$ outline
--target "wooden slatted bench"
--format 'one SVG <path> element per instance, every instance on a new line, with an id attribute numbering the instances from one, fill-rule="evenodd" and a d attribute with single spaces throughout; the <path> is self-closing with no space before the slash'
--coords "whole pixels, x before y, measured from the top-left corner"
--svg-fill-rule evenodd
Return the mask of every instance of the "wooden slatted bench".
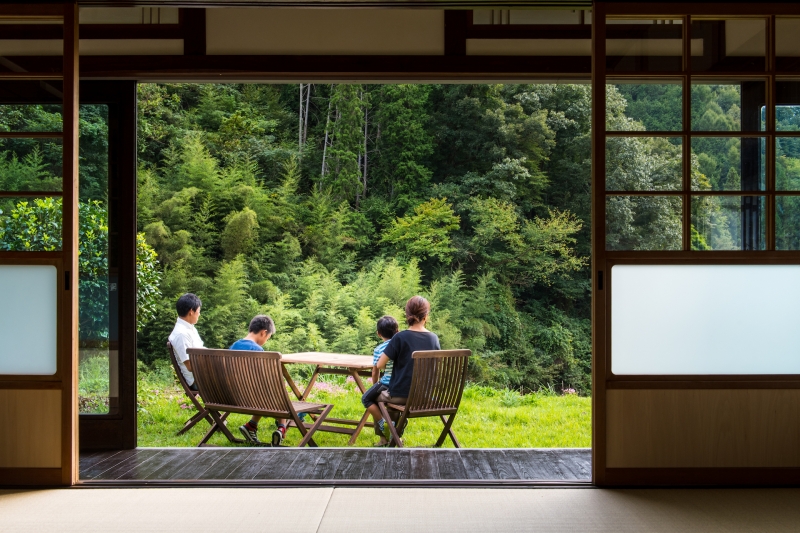
<path id="1" fill-rule="evenodd" d="M 217 423 L 217 430 L 222 431 L 229 439 L 234 438 L 219 417 L 219 411 L 292 420 L 303 436 L 298 446 L 318 446 L 313 439 L 314 433 L 320 428 L 334 405 L 290 400 L 286 388 L 282 373 L 281 354 L 277 352 L 263 352 L 190 348 L 186 351 L 190 357 L 194 376 L 204 405 Z M 299 418 L 300 412 L 318 416 L 309 428 Z"/>

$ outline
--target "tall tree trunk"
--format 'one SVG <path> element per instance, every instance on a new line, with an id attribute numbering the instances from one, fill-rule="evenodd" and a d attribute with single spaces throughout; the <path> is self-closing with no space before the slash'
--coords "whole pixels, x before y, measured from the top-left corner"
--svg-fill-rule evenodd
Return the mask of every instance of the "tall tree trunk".
<path id="1" fill-rule="evenodd" d="M 323 151 L 322 163 L 320 185 L 320 191 L 322 188 L 322 178 L 324 178 L 327 169 L 326 164 L 326 159 L 329 136 L 330 115 L 331 109 L 331 95 L 329 95 L 329 105 L 327 113 Z M 331 92 L 333 87 L 331 84 Z"/>
<path id="2" fill-rule="evenodd" d="M 307 142 L 308 120 L 310 100 L 310 96 L 311 90 L 313 86 L 312 84 L 307 84 L 306 99 L 305 111 L 303 132 L 302 143 L 304 146 Z"/>
<path id="3" fill-rule="evenodd" d="M 362 180 L 363 186 L 362 191 L 362 195 L 366 198 L 367 188 L 368 164 L 368 109 L 365 105 L 364 112 L 364 142 L 363 151 L 364 155 L 363 172 L 363 176 Z"/>

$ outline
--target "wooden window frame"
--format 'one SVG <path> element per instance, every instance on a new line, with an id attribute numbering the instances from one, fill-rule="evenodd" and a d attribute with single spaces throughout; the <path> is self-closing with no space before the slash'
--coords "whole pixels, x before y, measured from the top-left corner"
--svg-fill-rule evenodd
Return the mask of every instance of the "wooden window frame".
<path id="1" fill-rule="evenodd" d="M 800 191 L 775 191 L 775 138 L 784 136 L 800 136 L 798 132 L 787 135 L 775 130 L 775 82 L 788 78 L 800 79 L 800 71 L 777 71 L 775 52 L 775 16 L 797 13 L 797 8 L 786 4 L 647 4 L 595 3 L 593 25 L 592 193 L 592 215 L 593 447 L 593 482 L 598 485 L 727 483 L 732 484 L 795 483 L 798 475 L 797 469 L 753 468 L 607 468 L 607 390 L 702 389 L 800 389 L 800 375 L 613 375 L 611 368 L 611 299 L 613 283 L 612 268 L 616 265 L 800 265 L 800 250 L 775 250 L 775 198 L 779 196 L 800 196 Z M 622 195 L 677 196 L 682 198 L 682 249 L 674 251 L 612 251 L 606 249 L 606 197 Z M 606 191 L 606 138 L 625 137 L 672 136 L 682 138 L 682 188 L 678 191 Z M 626 17 L 679 19 L 683 21 L 682 50 L 682 69 L 677 72 L 608 72 L 606 60 L 607 19 Z M 765 250 L 691 251 L 691 200 L 693 196 L 765 196 Z M 757 137 L 766 139 L 765 188 L 760 191 L 691 191 L 691 139 L 695 137 Z M 763 18 L 765 22 L 765 71 L 730 72 L 718 71 L 691 71 L 691 22 L 693 17 L 729 19 L 742 18 Z M 680 80 L 682 87 L 682 125 L 680 130 L 668 132 L 629 132 L 606 131 L 606 88 L 608 83 L 627 79 L 659 79 Z M 764 131 L 704 132 L 691 130 L 691 85 L 693 79 L 729 81 L 755 79 L 765 80 L 766 125 Z"/>

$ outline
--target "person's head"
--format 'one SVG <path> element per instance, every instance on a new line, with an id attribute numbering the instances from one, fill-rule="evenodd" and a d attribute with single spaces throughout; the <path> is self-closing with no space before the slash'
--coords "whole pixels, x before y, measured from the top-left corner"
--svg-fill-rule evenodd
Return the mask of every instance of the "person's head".
<path id="1" fill-rule="evenodd" d="M 386 340 L 390 339 L 398 332 L 399 326 L 397 321 L 394 317 L 386 315 L 380 318 L 377 322 L 377 333 L 382 339 Z"/>
<path id="2" fill-rule="evenodd" d="M 186 293 L 179 298 L 176 304 L 176 309 L 179 317 L 187 322 L 191 324 L 196 324 L 199 318 L 202 304 L 201 300 L 194 294 L 190 293 Z"/>
<path id="3" fill-rule="evenodd" d="M 413 296 L 406 304 L 405 309 L 406 321 L 409 326 L 413 326 L 417 324 L 424 325 L 427 320 L 430 309 L 430 303 L 424 298 L 420 296 Z"/>
<path id="4" fill-rule="evenodd" d="M 263 345 L 275 332 L 275 326 L 273 321 L 268 315 L 256 315 L 251 321 L 249 325 L 249 330 L 248 337 L 259 345 Z"/>

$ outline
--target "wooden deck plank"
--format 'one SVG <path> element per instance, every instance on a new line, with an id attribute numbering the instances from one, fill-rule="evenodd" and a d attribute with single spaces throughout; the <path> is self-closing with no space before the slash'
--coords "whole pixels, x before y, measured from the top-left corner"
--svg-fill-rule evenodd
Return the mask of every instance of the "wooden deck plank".
<path id="1" fill-rule="evenodd" d="M 81 480 L 175 480 L 328 479 L 388 479 L 477 480 L 512 479 L 551 481 L 591 481 L 591 449 L 519 449 L 515 450 L 479 449 L 417 449 L 413 448 L 339 449 L 239 448 L 221 449 L 199 448 L 142 449 L 86 454 L 80 457 Z"/>
<path id="2" fill-rule="evenodd" d="M 467 473 L 458 450 L 455 449 L 451 450 L 437 450 L 434 456 L 436 458 L 440 479 L 457 479 L 461 480 L 468 479 Z"/>
<path id="3" fill-rule="evenodd" d="M 151 458 L 139 463 L 133 468 L 115 478 L 118 480 L 141 480 L 152 473 L 175 459 L 175 455 L 169 453 L 169 450 L 159 450 L 159 452 Z"/>
<path id="4" fill-rule="evenodd" d="M 200 476 L 197 478 L 204 480 L 218 480 L 225 479 L 230 473 L 238 468 L 252 453 L 252 449 L 244 449 L 232 448 L 229 453 L 216 462 Z"/>
<path id="5" fill-rule="evenodd" d="M 591 480 L 591 450 L 558 450 L 557 453 L 567 469 L 568 469 L 574 474 L 576 479 L 581 480 Z"/>
<path id="6" fill-rule="evenodd" d="M 104 460 L 100 461 L 89 467 L 84 469 L 81 469 L 79 474 L 81 479 L 93 479 L 98 478 L 101 474 L 122 463 L 136 457 L 141 452 L 138 450 L 125 450 L 118 453 L 111 454 Z"/>
<path id="7" fill-rule="evenodd" d="M 485 453 L 496 479 L 521 479 L 520 474 L 507 450 L 491 450 L 491 453 Z M 485 452 L 489 452 L 489 450 L 481 450 Z"/>
<path id="8" fill-rule="evenodd" d="M 227 479 L 279 479 L 286 467 L 288 467 L 295 458 L 292 454 L 284 455 L 279 454 L 276 450 L 260 448 L 254 450 L 242 464 L 237 477 L 229 476 Z M 283 464 L 288 460 L 289 465 Z M 260 478 L 256 476 L 265 476 Z"/>
<path id="9" fill-rule="evenodd" d="M 413 449 L 411 455 L 411 479 L 440 479 L 437 461 L 432 450 L 417 449 Z"/>
<path id="10" fill-rule="evenodd" d="M 148 480 L 152 479 L 163 480 L 167 480 L 172 479 L 173 474 L 178 471 L 186 465 L 194 461 L 199 457 L 203 450 L 197 448 L 193 448 L 182 453 L 175 455 L 175 459 L 168 462 L 158 469 L 143 478 Z M 174 453 L 173 450 L 167 450 L 167 453 Z"/>
<path id="11" fill-rule="evenodd" d="M 132 469 L 136 468 L 140 464 L 157 455 L 159 450 L 136 449 L 138 450 L 131 450 L 127 453 L 117 455 L 111 462 L 117 462 L 113 466 L 103 469 L 91 478 L 87 477 L 87 479 L 115 479 Z M 126 458 L 118 462 L 114 461 L 122 456 Z M 105 462 L 98 465 L 100 469 L 105 464 Z"/>
<path id="12" fill-rule="evenodd" d="M 183 465 L 183 467 L 173 472 L 170 478 L 172 480 L 183 480 L 200 479 L 203 474 L 217 462 L 229 454 L 231 450 L 219 449 L 205 449 L 192 461 Z"/>
<path id="13" fill-rule="evenodd" d="M 315 479 L 313 476 L 315 469 L 317 463 L 327 450 L 305 449 L 297 451 L 297 459 L 292 463 L 291 468 L 286 471 L 281 479 Z"/>
<path id="14" fill-rule="evenodd" d="M 364 449 L 349 449 L 343 451 L 341 460 L 334 475 L 334 479 L 360 479 L 361 473 L 365 464 L 368 450 Z"/>
<path id="15" fill-rule="evenodd" d="M 294 461 L 298 460 L 298 455 L 295 451 L 283 450 L 272 450 L 267 449 L 263 450 L 259 450 L 259 461 L 263 466 L 251 479 L 282 479 L 284 475 L 291 467 Z"/>
<path id="16" fill-rule="evenodd" d="M 395 448 L 386 450 L 386 461 L 383 479 L 400 479 L 402 480 L 411 479 L 411 462 L 412 450 L 408 449 L 398 449 Z"/>
<path id="17" fill-rule="evenodd" d="M 491 466 L 483 450 L 467 449 L 461 449 L 459 453 L 465 468 L 466 474 L 468 479 L 483 480 L 492 480 L 496 479 Z"/>
<path id="18" fill-rule="evenodd" d="M 385 468 L 388 449 L 378 448 L 380 449 L 368 449 L 361 474 L 360 479 L 384 479 Z"/>
<path id="19" fill-rule="evenodd" d="M 311 474 L 311 479 L 334 479 L 338 467 L 343 458 L 343 454 L 338 450 L 323 450 L 320 454 L 315 466 Z"/>
<path id="20" fill-rule="evenodd" d="M 241 479 L 246 480 L 253 479 L 265 465 L 265 463 L 271 455 L 267 456 L 262 461 L 261 454 L 261 450 L 246 450 L 246 453 L 242 453 L 240 459 L 236 465 L 231 464 L 232 469 L 225 473 L 217 474 L 223 476 L 218 479 Z"/>
<path id="21" fill-rule="evenodd" d="M 112 452 L 103 451 L 80 455 L 79 470 L 79 476 L 83 478 L 84 471 L 102 462 L 110 459 L 114 456 L 124 452 L 122 450 L 110 451 Z"/>

